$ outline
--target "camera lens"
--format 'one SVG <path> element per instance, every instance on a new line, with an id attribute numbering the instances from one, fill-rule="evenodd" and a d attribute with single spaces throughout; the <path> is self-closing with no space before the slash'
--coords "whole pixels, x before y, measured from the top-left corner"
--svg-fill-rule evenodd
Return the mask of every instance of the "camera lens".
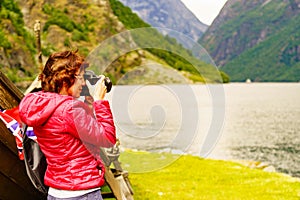
<path id="1" fill-rule="evenodd" d="M 110 77 L 105 77 L 104 79 L 104 83 L 106 87 L 107 91 L 108 94 L 110 92 L 112 87 L 112 83 L 110 79 L 108 78 Z"/>

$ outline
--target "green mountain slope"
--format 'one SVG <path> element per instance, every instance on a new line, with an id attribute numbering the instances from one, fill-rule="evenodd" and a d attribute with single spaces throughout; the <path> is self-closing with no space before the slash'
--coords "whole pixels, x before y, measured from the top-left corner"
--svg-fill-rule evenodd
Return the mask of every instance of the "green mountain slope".
<path id="1" fill-rule="evenodd" d="M 0 66 L 2 71 L 9 76 L 12 81 L 17 82 L 21 80 L 29 80 L 37 71 L 31 68 L 35 65 L 34 56 L 36 52 L 35 45 L 35 39 L 32 33 L 26 29 L 24 24 L 23 15 L 19 7 L 16 2 L 12 1 L 5 0 L 1 1 L 0 8 Z"/>
<path id="2" fill-rule="evenodd" d="M 201 40 L 201 41 L 211 54 L 218 65 L 223 66 L 220 68 L 230 75 L 232 81 L 244 81 L 249 78 L 254 81 L 300 81 L 300 70 L 299 66 L 300 56 L 300 28 L 299 24 L 300 4 L 300 0 L 274 0 L 270 1 L 266 0 L 252 3 L 245 5 L 243 1 L 229 0 L 227 4 L 223 9 L 216 21 L 217 27 L 211 27 L 210 29 Z M 228 13 L 236 10 L 235 15 L 231 16 Z"/>
<path id="3" fill-rule="evenodd" d="M 1 21 L 0 26 L 0 55 L 1 57 L 0 62 L 1 70 L 21 88 L 26 88 L 39 72 L 41 66 L 38 62 L 38 55 L 35 34 L 33 30 L 36 20 L 39 20 L 41 25 L 41 51 L 43 62 L 45 62 L 49 54 L 55 51 L 71 49 L 78 49 L 81 54 L 88 56 L 97 49 L 98 45 L 130 29 L 149 26 L 139 18 L 127 7 L 118 2 L 105 0 L 95 1 L 78 1 L 74 0 L 46 1 L 41 0 L 37 1 L 24 1 L 2 0 L 0 7 L 0 17 Z M 120 55 L 110 62 L 108 67 L 105 67 L 104 74 L 109 75 L 115 84 L 127 73 L 151 60 L 160 63 L 159 66 L 165 67 L 176 70 L 180 74 L 192 82 L 220 82 L 229 80 L 226 74 L 215 69 L 215 67 L 196 59 L 192 56 L 192 52 L 185 49 L 172 38 L 162 35 L 156 31 L 146 31 L 145 36 L 138 35 L 127 38 L 120 38 L 115 43 L 118 49 L 111 53 L 121 52 L 124 45 L 138 46 L 140 42 L 163 45 L 166 50 L 158 50 L 154 48 L 136 49 Z M 111 57 L 110 52 L 111 46 L 107 46 L 103 53 L 102 58 Z M 203 73 L 201 74 L 190 64 L 191 60 Z M 151 66 L 146 68 L 151 71 Z M 121 40 L 126 40 L 126 44 Z M 152 68 L 156 69 L 158 65 Z"/>
<path id="4" fill-rule="evenodd" d="M 300 16 L 297 16 L 289 21 L 287 26 L 275 34 L 271 36 L 267 39 L 254 47 L 244 52 L 236 58 L 226 64 L 222 69 L 231 74 L 233 80 L 239 81 L 243 81 L 247 78 L 256 81 L 300 81 L 300 58 L 299 54 L 300 37 Z"/>
<path id="5" fill-rule="evenodd" d="M 21 88 L 26 88 L 36 76 L 39 72 L 40 65 L 37 58 L 37 46 L 35 34 L 33 30 L 36 20 L 39 20 L 41 25 L 41 41 L 43 62 L 45 62 L 49 54 L 55 51 L 63 50 L 78 49 L 81 54 L 86 55 L 90 52 L 103 40 L 121 31 L 126 30 L 122 24 L 115 17 L 110 9 L 109 4 L 102 1 L 97 3 L 82 1 L 81 2 L 64 0 L 47 2 L 42 0 L 36 1 L 24 1 L 2 0 L 0 8 L 0 33 L 1 41 L 7 41 L 1 43 L 0 48 L 0 63 L 1 69 L 15 84 Z M 118 68 L 114 75 L 119 75 Z M 140 63 L 140 56 L 138 60 Z"/>

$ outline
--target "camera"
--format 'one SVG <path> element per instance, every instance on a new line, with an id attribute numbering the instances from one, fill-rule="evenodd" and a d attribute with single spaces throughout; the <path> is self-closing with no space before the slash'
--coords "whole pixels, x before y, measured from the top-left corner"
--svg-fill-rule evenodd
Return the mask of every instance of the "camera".
<path id="1" fill-rule="evenodd" d="M 95 85 L 100 78 L 100 77 L 96 75 L 93 71 L 89 70 L 86 70 L 84 75 L 84 79 L 89 81 L 91 85 Z M 106 87 L 107 91 L 108 94 L 110 92 L 112 87 L 112 83 L 110 79 L 108 78 L 110 77 L 105 77 L 104 79 L 104 83 Z M 82 90 L 81 95 L 82 96 L 90 96 L 90 94 L 87 86 L 85 85 Z"/>

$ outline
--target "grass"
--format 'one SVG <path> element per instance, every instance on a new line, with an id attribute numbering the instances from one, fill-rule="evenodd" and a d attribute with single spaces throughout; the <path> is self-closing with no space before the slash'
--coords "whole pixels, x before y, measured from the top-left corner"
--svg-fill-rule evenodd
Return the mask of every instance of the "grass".
<path id="1" fill-rule="evenodd" d="M 120 158 L 123 168 L 129 171 L 129 178 L 135 193 L 133 199 L 151 200 L 164 199 L 181 200 L 186 199 L 231 200 L 251 200 L 265 199 L 270 200 L 275 199 L 277 200 L 282 199 L 286 200 L 291 199 L 300 199 L 300 183 L 299 179 L 293 178 L 283 174 L 271 172 L 267 172 L 257 169 L 252 169 L 240 164 L 228 161 L 204 159 L 188 155 L 180 156 L 172 154 L 168 154 L 141 152 L 129 152 L 122 153 Z"/>

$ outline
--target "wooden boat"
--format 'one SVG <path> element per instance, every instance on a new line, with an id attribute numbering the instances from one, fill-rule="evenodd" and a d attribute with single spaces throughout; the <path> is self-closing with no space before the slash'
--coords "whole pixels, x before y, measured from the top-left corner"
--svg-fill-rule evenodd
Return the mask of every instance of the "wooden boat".
<path id="1" fill-rule="evenodd" d="M 38 200 L 43 199 L 37 190 L 35 189 L 27 175 L 24 163 L 23 161 L 19 159 L 16 145 L 15 138 L 10 132 L 2 120 L 0 120 L 0 160 L 1 158 L 0 167 L 0 200 L 16 200 L 14 199 L 22 200 Z M 102 193 L 103 198 L 114 198 L 118 200 L 125 200 L 123 199 L 133 200 L 133 192 L 128 177 L 128 173 L 122 169 L 118 160 L 119 152 L 110 154 L 103 150 L 101 152 L 101 156 L 106 166 L 106 171 L 105 176 L 106 184 L 109 188 L 111 192 Z M 23 93 L 0 71 L 0 109 L 10 109 L 17 106 L 23 97 Z M 116 168 L 110 168 L 112 163 Z"/>
<path id="2" fill-rule="evenodd" d="M 40 195 L 35 189 L 27 175 L 25 167 L 24 162 L 19 159 L 14 136 L 11 134 L 2 120 L 0 120 L 0 160 L 1 158 L 0 167 L 0 199 L 6 200 L 21 199 L 34 199 L 41 199 Z M 16 107 L 19 103 L 23 96 L 22 92 L 16 88 L 12 82 L 0 71 L 0 105 L 1 109 L 10 109 Z"/>

